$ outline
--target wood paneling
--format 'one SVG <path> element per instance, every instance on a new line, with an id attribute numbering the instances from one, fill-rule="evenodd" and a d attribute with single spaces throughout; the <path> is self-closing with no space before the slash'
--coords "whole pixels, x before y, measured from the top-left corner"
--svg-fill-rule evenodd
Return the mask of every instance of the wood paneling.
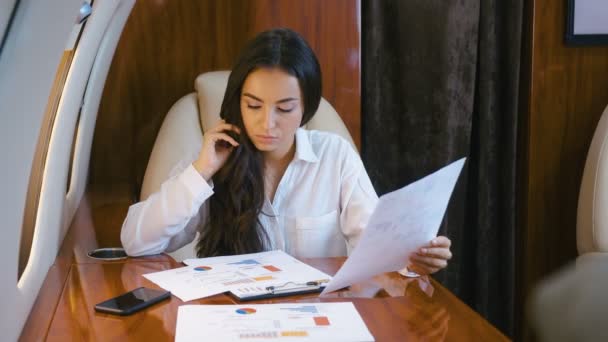
<path id="1" fill-rule="evenodd" d="M 576 258 L 576 218 L 578 195 L 587 153 L 597 123 L 604 108 L 608 103 L 608 47 L 568 47 L 563 44 L 566 1 L 543 1 L 535 0 L 530 9 L 532 30 L 528 49 L 524 48 L 524 66 L 528 65 L 531 73 L 522 77 L 524 93 L 523 103 L 527 105 L 522 114 L 522 153 L 525 157 L 522 175 L 522 237 L 523 248 L 521 278 L 523 296 L 529 294 L 531 288 L 544 276 Z"/>
<path id="2" fill-rule="evenodd" d="M 262 30 L 279 26 L 289 27 L 299 32 L 305 37 L 317 54 L 323 71 L 323 96 L 333 104 L 344 120 L 356 143 L 360 143 L 360 62 L 359 33 L 357 9 L 360 0 L 312 0 L 308 1 L 286 0 L 245 0 L 161 1 L 137 1 L 126 24 L 110 69 L 100 106 L 93 145 L 90 182 L 99 184 L 126 183 L 133 184 L 132 193 L 138 193 L 153 144 L 165 114 L 180 97 L 194 90 L 194 79 L 200 73 L 214 70 L 229 69 L 246 42 Z"/>

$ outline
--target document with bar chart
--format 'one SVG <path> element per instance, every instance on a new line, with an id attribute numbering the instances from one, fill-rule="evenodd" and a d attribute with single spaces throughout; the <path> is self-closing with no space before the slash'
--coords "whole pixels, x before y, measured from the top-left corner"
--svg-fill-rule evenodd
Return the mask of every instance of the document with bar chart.
<path id="1" fill-rule="evenodd" d="M 370 333 L 361 317 L 351 302 L 343 303 L 265 304 L 257 305 L 183 305 L 178 308 L 175 342 L 184 342 L 210 340 L 215 341 L 301 341 L 337 341 L 341 342 L 354 341 L 374 341 L 374 337 Z"/>
<path id="2" fill-rule="evenodd" d="M 172 293 L 183 301 L 187 301 L 202 298 L 229 291 L 233 293 L 239 298 L 255 298 L 268 294 L 302 291 L 302 289 L 322 289 L 322 286 L 330 280 L 330 276 L 300 261 L 281 251 L 271 251 L 258 253 L 219 257 L 192 259 L 184 261 L 188 266 L 144 275 L 144 277 Z"/>

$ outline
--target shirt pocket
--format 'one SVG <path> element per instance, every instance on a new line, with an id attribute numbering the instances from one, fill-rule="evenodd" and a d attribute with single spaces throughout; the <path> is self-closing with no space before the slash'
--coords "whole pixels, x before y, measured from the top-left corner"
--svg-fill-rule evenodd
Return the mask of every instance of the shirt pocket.
<path id="1" fill-rule="evenodd" d="M 325 257 L 342 256 L 346 255 L 346 243 L 340 230 L 338 209 L 320 216 L 295 217 L 294 255 L 301 257 Z"/>

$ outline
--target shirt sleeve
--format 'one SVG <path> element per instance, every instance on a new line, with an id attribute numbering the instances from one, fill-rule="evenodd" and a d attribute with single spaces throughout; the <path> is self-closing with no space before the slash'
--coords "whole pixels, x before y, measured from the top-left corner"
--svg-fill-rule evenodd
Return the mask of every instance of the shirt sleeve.
<path id="1" fill-rule="evenodd" d="M 127 254 L 133 256 L 150 255 L 174 251 L 191 242 L 195 237 L 199 224 L 205 220 L 208 205 L 203 203 L 213 194 L 212 184 L 207 183 L 190 162 L 186 163 L 182 162 L 174 168 L 169 179 L 162 184 L 159 191 L 151 195 L 144 201 L 139 202 L 130 206 L 121 230 L 121 242 Z"/>
<path id="2" fill-rule="evenodd" d="M 343 144 L 342 150 L 340 154 L 344 156 L 342 164 L 341 182 L 340 205 L 341 209 L 340 216 L 340 224 L 342 232 L 347 240 L 348 250 L 348 255 L 357 244 L 361 234 L 365 228 L 375 208 L 378 201 L 378 197 L 361 160 L 358 154 L 354 151 L 350 145 Z"/>

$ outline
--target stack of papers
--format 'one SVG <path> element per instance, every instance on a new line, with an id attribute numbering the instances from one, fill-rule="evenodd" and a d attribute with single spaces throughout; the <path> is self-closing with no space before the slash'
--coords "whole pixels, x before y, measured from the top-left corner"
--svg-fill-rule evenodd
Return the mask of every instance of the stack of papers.
<path id="1" fill-rule="evenodd" d="M 254 298 L 260 296 L 267 295 L 271 296 L 280 293 L 304 292 L 308 290 L 321 289 L 324 284 L 330 281 L 330 276 L 300 261 L 281 251 L 270 251 L 258 253 L 197 259 L 189 259 L 183 262 L 189 266 L 144 275 L 144 277 L 176 296 L 183 301 L 188 301 L 230 291 L 240 299 Z"/>
<path id="2" fill-rule="evenodd" d="M 465 162 L 465 157 L 405 187 L 382 196 L 379 201 L 356 247 L 343 265 L 323 291 L 327 293 L 373 277 L 378 274 L 400 270 L 407 266 L 410 255 L 431 241 L 437 234 L 454 188 Z"/>
<path id="3" fill-rule="evenodd" d="M 352 303 L 321 303 L 309 304 L 300 304 L 233 305 L 185 305 L 179 307 L 177 320 L 175 342 L 198 341 L 238 341 L 242 340 L 253 341 L 375 341 Z"/>

